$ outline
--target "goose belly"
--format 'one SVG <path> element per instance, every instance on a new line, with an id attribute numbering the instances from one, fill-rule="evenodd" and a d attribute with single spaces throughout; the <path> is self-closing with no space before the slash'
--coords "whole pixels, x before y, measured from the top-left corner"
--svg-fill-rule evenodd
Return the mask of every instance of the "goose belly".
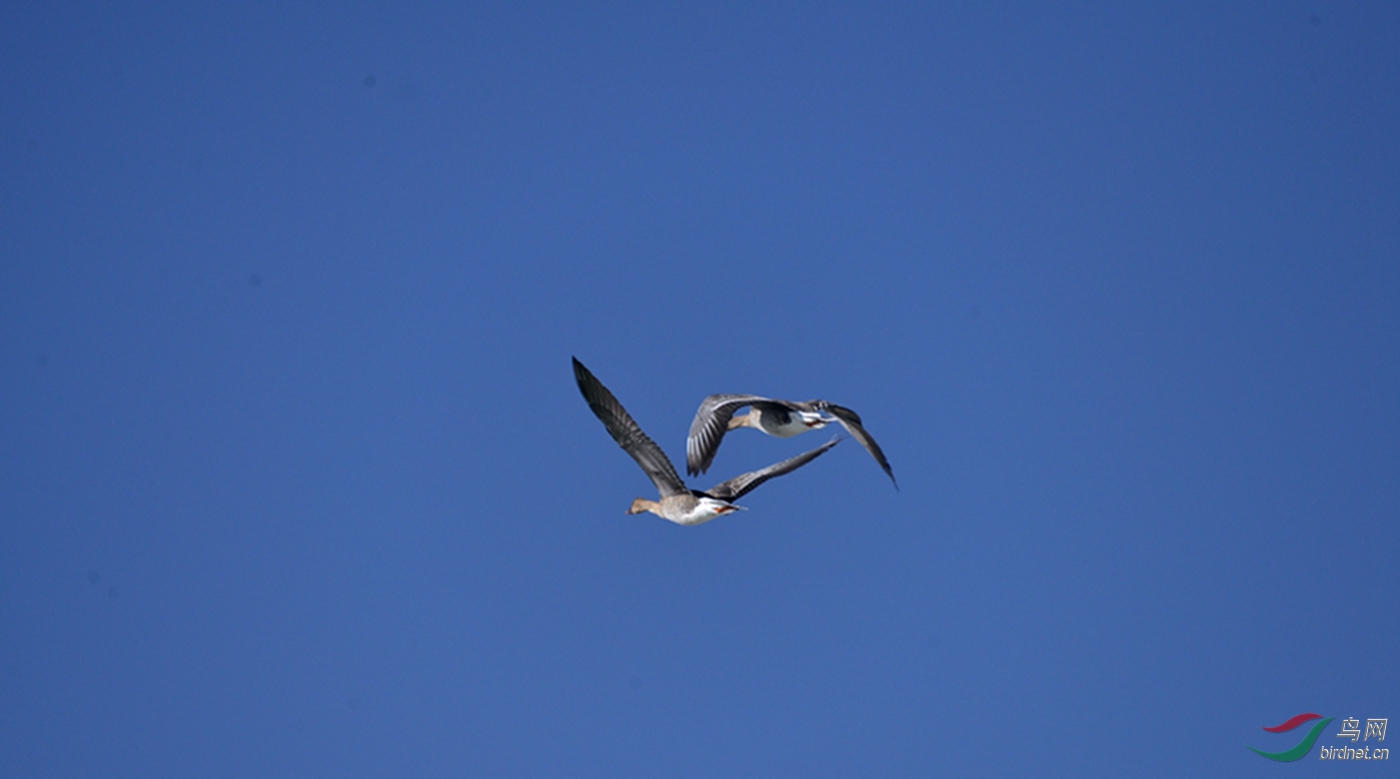
<path id="1" fill-rule="evenodd" d="M 702 498 L 694 507 L 684 512 L 677 512 L 665 518 L 679 525 L 688 526 L 703 524 L 721 515 L 738 511 L 740 507 L 710 498 Z"/>
<path id="2" fill-rule="evenodd" d="M 824 426 L 828 422 L 815 412 L 794 411 L 785 413 L 772 414 L 764 413 L 761 422 L 761 428 L 764 432 L 776 437 L 787 438 Z"/>

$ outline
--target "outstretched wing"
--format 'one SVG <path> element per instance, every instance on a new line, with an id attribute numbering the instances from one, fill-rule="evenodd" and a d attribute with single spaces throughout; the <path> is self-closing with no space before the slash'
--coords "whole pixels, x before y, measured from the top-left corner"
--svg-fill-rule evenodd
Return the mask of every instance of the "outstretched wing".
<path id="1" fill-rule="evenodd" d="M 814 405 L 835 417 L 851 436 L 857 440 L 871 455 L 891 479 L 898 491 L 898 486 L 889 464 L 882 450 L 862 425 L 861 418 L 852 410 L 824 401 L 813 401 Z"/>
<path id="2" fill-rule="evenodd" d="M 759 396 L 736 394 L 715 394 L 707 397 L 702 401 L 692 422 L 687 439 L 687 472 L 691 475 L 703 473 L 710 467 L 734 413 L 740 408 L 756 402 L 766 402 L 770 400 Z"/>
<path id="3" fill-rule="evenodd" d="M 574 357 L 573 368 L 580 391 L 594 413 L 602 422 L 609 433 L 622 449 L 634 459 L 655 485 L 661 497 L 679 494 L 690 494 L 665 454 L 655 442 L 647 436 L 613 395 L 587 368 Z"/>
<path id="4" fill-rule="evenodd" d="M 729 501 L 735 501 L 768 480 L 788 473 L 806 464 L 821 455 L 841 441 L 839 437 L 834 438 L 817 448 L 759 470 L 743 474 L 713 487 L 705 493 L 714 498 Z"/>

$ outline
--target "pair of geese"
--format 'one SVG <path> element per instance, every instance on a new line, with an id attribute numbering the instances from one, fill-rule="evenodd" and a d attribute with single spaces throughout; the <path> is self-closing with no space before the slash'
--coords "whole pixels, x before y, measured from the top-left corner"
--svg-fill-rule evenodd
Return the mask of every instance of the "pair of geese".
<path id="1" fill-rule="evenodd" d="M 640 428 L 616 398 L 577 358 L 573 358 L 573 371 L 582 396 L 616 442 L 637 462 L 659 491 L 659 501 L 635 498 L 627 514 L 649 512 L 680 525 L 697 525 L 742 508 L 733 502 L 769 479 L 789 473 L 822 455 L 841 440 L 837 437 L 814 449 L 756 471 L 748 472 L 703 491 L 687 488 L 667 456 Z M 862 426 L 861 419 L 854 411 L 822 400 L 795 402 L 750 395 L 722 394 L 705 397 L 693 421 L 687 439 L 687 472 L 693 476 L 708 470 L 726 431 L 748 426 L 777 437 L 786 438 L 836 422 L 861 443 L 894 482 L 892 470 L 879 446 Z M 736 411 L 747 406 L 750 411 L 735 417 Z"/>

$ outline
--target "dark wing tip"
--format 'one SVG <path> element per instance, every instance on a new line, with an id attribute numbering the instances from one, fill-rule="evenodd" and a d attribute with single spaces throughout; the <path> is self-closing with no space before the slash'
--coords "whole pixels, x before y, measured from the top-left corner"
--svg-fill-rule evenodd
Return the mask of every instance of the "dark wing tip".
<path id="1" fill-rule="evenodd" d="M 870 439 L 870 446 L 866 448 L 872 450 L 870 454 L 874 455 L 878 463 L 891 480 L 896 490 L 899 491 L 898 483 L 893 473 L 892 468 L 885 457 L 882 450 L 874 443 L 873 439 Z"/>
<path id="2" fill-rule="evenodd" d="M 871 445 L 865 448 L 869 450 L 873 449 L 871 453 L 890 479 L 897 492 L 900 490 L 896 479 L 888 462 L 885 458 L 882 451 L 879 450 L 877 445 L 871 439 Z M 879 452 L 878 456 L 875 452 Z"/>
<path id="3" fill-rule="evenodd" d="M 716 436 L 712 441 L 704 430 L 697 436 L 687 438 L 687 473 L 693 476 L 706 472 L 711 465 L 717 450 L 720 436 Z"/>

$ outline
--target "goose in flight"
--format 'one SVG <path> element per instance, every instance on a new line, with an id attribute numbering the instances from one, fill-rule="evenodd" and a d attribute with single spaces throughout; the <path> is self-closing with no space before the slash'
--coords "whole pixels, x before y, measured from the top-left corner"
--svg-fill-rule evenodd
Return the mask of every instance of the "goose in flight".
<path id="1" fill-rule="evenodd" d="M 680 525 L 698 525 L 722 515 L 743 509 L 732 502 L 751 491 L 767 480 L 789 473 L 823 454 L 841 440 L 837 437 L 817 448 L 759 470 L 743 474 L 702 492 L 687 488 L 660 447 L 647 436 L 607 388 L 574 357 L 573 369 L 580 391 L 592 410 L 615 440 L 638 464 L 655 485 L 659 493 L 659 502 L 636 497 L 627 514 L 649 512 Z"/>
<path id="2" fill-rule="evenodd" d="M 725 433 L 736 428 L 751 427 L 776 437 L 787 438 L 837 422 L 866 449 L 898 488 L 890 466 L 879 446 L 863 427 L 859 415 L 852 410 L 821 400 L 798 402 L 739 394 L 717 394 L 705 397 L 696 413 L 687 438 L 687 470 L 690 475 L 702 474 L 709 468 Z M 746 406 L 750 408 L 748 413 L 735 417 L 735 411 Z"/>

